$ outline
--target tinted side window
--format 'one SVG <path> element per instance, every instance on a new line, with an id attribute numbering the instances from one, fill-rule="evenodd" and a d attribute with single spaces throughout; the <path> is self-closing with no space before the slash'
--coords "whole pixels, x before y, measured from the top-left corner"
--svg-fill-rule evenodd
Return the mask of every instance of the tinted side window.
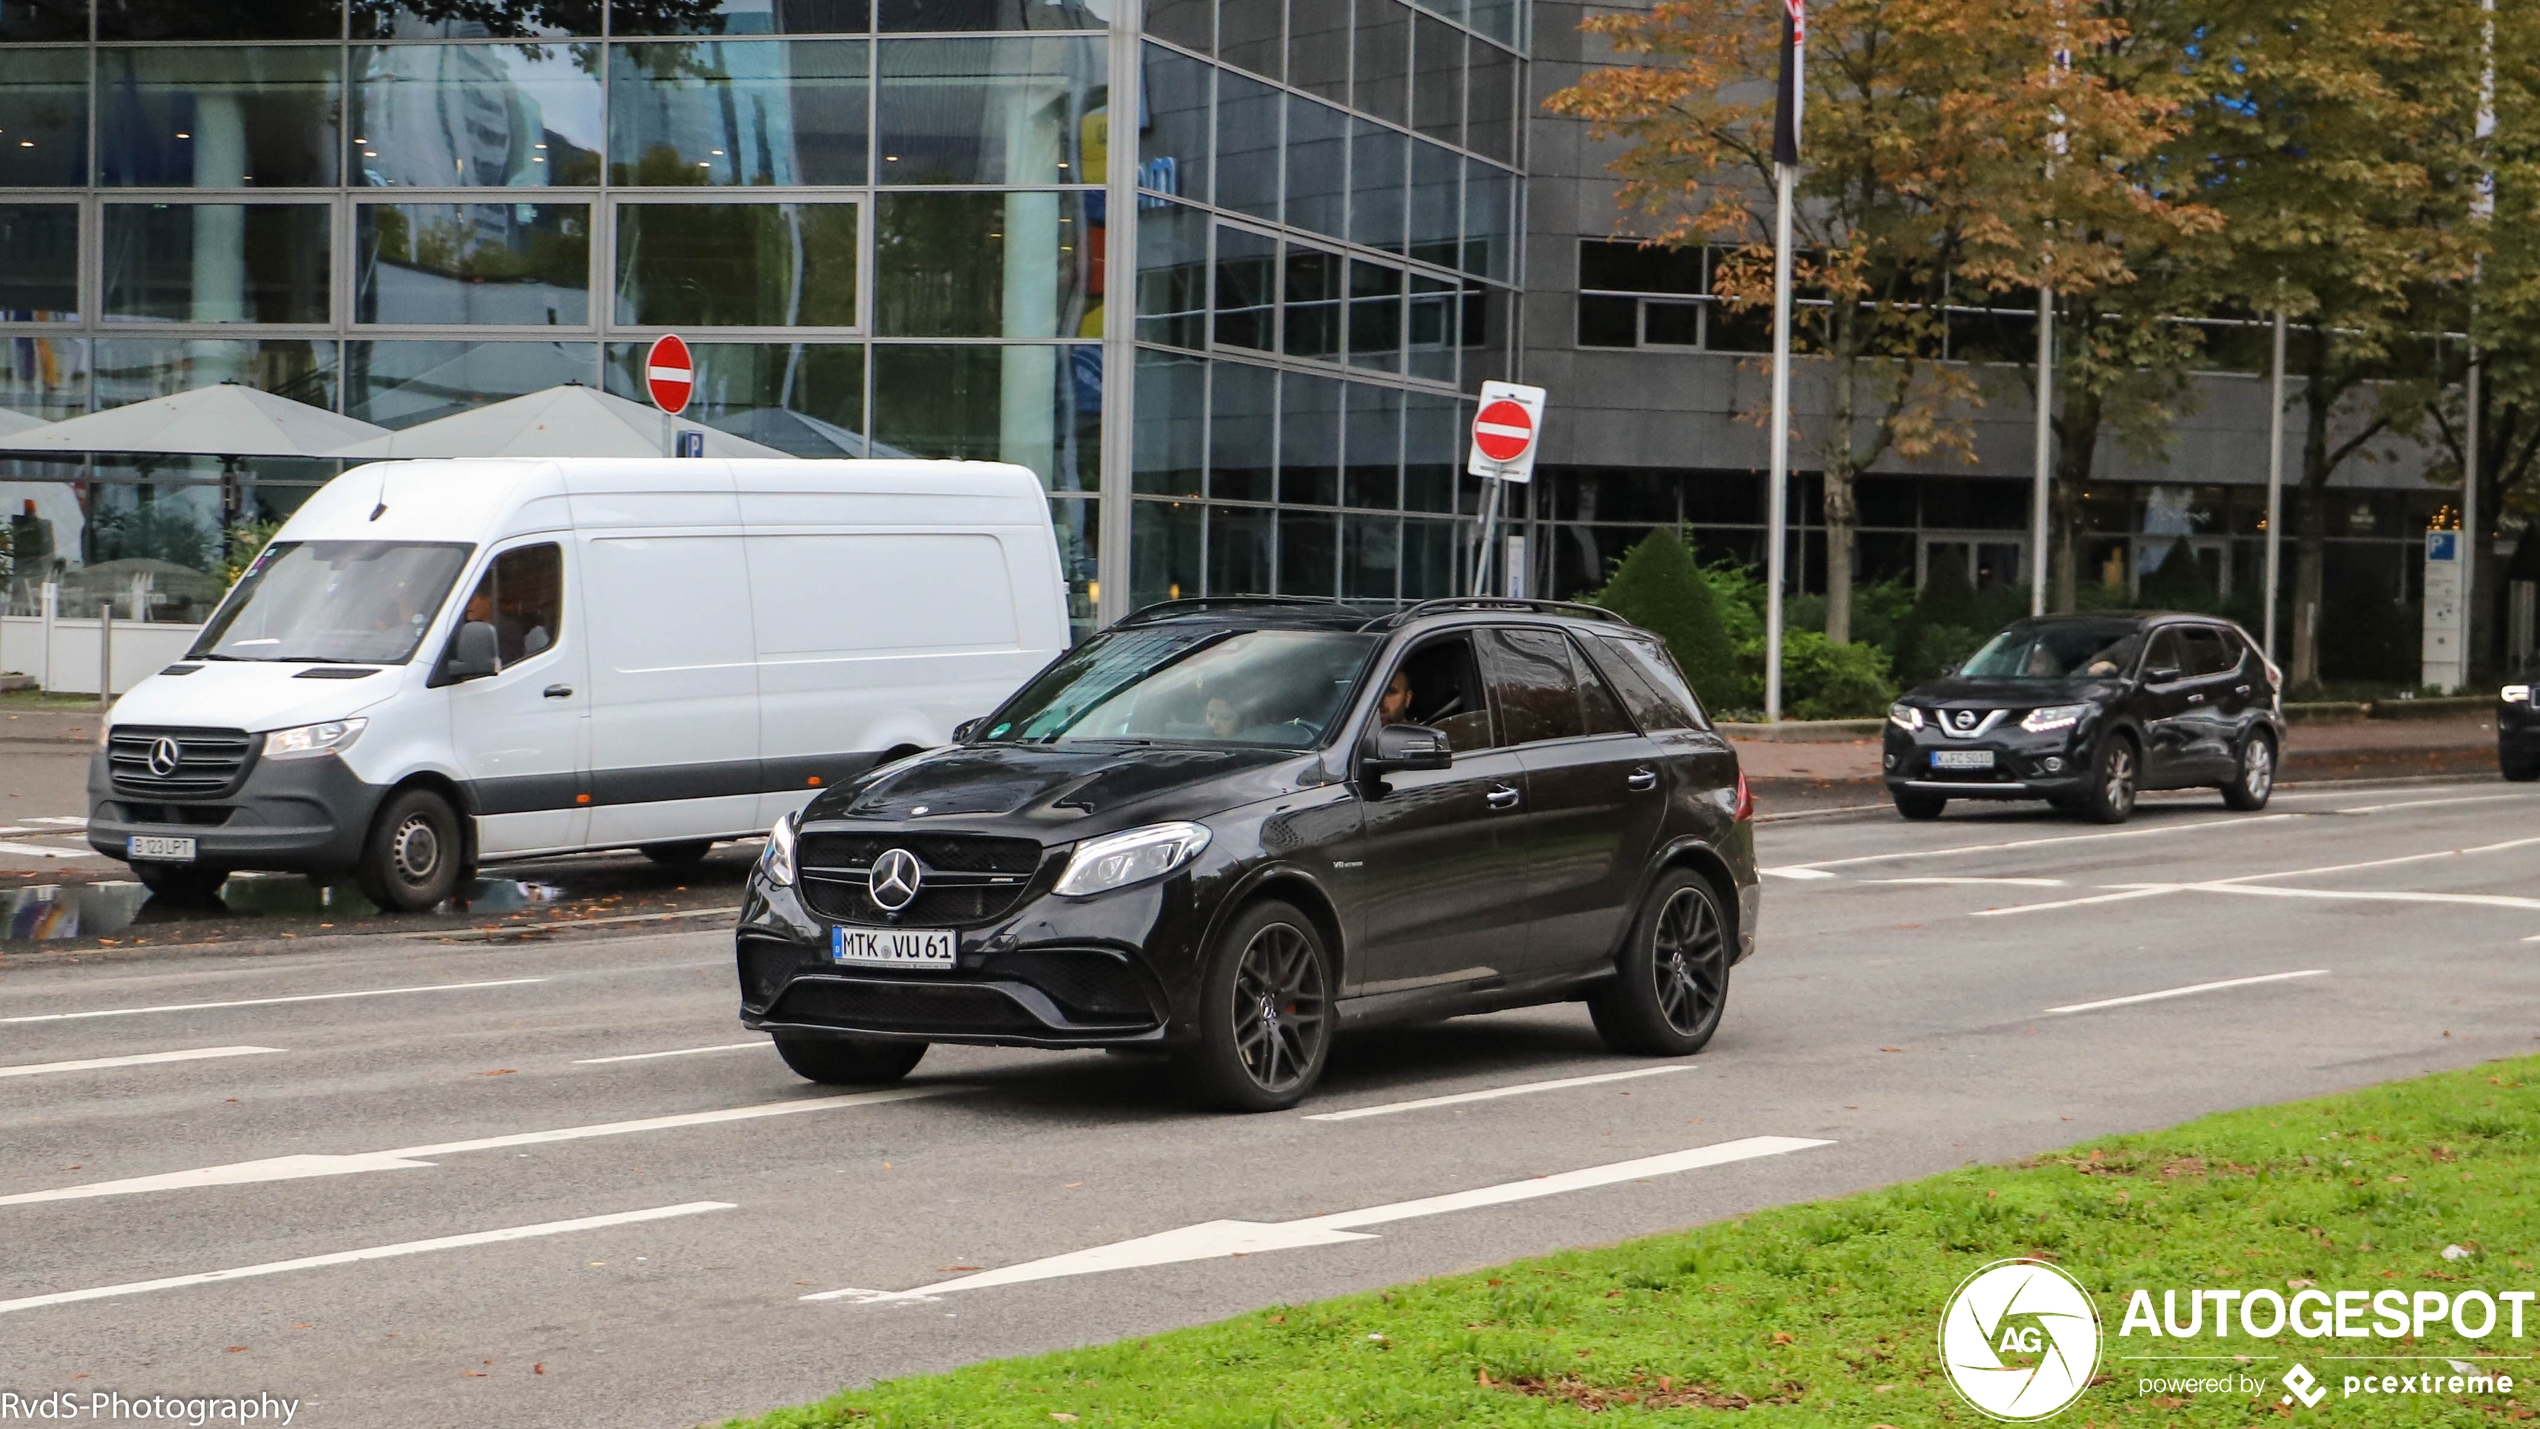
<path id="1" fill-rule="evenodd" d="M 2143 663 L 2144 678 L 2148 681 L 2155 679 L 2154 672 L 2165 668 L 2183 673 L 2188 669 L 2182 644 L 2177 627 L 2165 627 L 2156 632 L 2147 650 Z"/>
<path id="2" fill-rule="evenodd" d="M 1519 744 L 1578 737 L 1585 732 L 1566 639 L 1556 630 L 1492 629 L 1482 636 L 1492 689 L 1506 733 L 1506 743 Z"/>
<path id="3" fill-rule="evenodd" d="M 1409 684 L 1410 698 L 1401 722 L 1432 726 L 1445 733 L 1454 752 L 1463 753 L 1494 747 L 1494 739 L 1489 706 L 1469 636 L 1457 635 L 1423 643 L 1404 658 L 1391 680 L 1398 677 Z"/>
<path id="4" fill-rule="evenodd" d="M 1656 643 L 1622 636 L 1599 635 L 1593 643 L 1601 665 L 1613 676 L 1617 689 L 1644 731 L 1704 727 L 1694 700 L 1672 662 Z"/>
<path id="5" fill-rule="evenodd" d="M 2185 632 L 2189 663 L 2188 670 L 2191 675 L 2209 676 L 2227 673 L 2239 664 L 2239 654 L 2232 636 L 2216 627 L 2194 627 Z"/>
<path id="6" fill-rule="evenodd" d="M 1585 734 L 1630 733 L 1634 727 L 1621 702 L 1591 661 L 1574 645 L 1570 653 L 1576 687 L 1580 694 Z"/>
<path id="7" fill-rule="evenodd" d="M 497 633 L 501 662 L 506 668 L 554 646 L 561 632 L 562 570 L 560 547 L 551 542 L 507 550 L 496 556 L 466 605 L 463 621 L 493 624 Z"/>

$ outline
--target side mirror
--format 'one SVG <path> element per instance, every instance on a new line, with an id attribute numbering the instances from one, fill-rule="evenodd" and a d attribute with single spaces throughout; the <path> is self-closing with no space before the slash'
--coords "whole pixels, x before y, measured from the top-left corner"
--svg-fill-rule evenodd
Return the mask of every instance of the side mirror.
<path id="1" fill-rule="evenodd" d="M 1448 735 L 1433 727 L 1410 724 L 1382 725 L 1376 733 L 1372 749 L 1362 762 L 1362 768 L 1371 773 L 1441 770 L 1449 768 L 1453 757 Z"/>
<path id="2" fill-rule="evenodd" d="M 450 653 L 444 662 L 443 671 L 446 680 L 456 682 L 490 676 L 500 671 L 499 642 L 495 626 L 484 622 L 469 622 L 461 624 L 454 637 Z"/>
<path id="3" fill-rule="evenodd" d="M 2180 679 L 2183 673 L 2180 667 L 2173 665 L 2163 665 L 2146 668 L 2145 677 L 2148 683 L 2163 684 L 2174 682 Z"/>
<path id="4" fill-rule="evenodd" d="M 954 743 L 967 743 L 982 723 L 982 718 L 973 718 L 957 723 L 952 732 L 952 738 Z"/>

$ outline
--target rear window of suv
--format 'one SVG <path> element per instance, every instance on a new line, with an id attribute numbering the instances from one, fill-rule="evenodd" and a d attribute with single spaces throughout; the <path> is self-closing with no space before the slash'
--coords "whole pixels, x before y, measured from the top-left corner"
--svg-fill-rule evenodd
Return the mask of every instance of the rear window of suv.
<path id="1" fill-rule="evenodd" d="M 1600 633 L 1589 641 L 1599 661 L 1640 726 L 1646 731 L 1708 727 L 1698 704 L 1670 656 L 1655 640 Z"/>

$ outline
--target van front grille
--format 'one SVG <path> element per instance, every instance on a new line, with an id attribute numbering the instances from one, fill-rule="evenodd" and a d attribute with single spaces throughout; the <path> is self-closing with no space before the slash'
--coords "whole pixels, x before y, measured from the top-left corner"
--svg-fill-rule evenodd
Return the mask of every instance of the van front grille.
<path id="1" fill-rule="evenodd" d="M 117 726 L 111 730 L 108 745 L 109 772 L 117 793 L 146 797 L 216 797 L 233 792 L 241 783 L 253 748 L 253 737 L 245 730 L 191 727 Z"/>

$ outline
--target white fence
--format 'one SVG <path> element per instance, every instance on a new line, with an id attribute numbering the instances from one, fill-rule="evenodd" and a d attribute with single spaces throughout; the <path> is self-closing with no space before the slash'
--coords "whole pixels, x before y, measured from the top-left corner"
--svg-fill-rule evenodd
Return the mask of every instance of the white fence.
<path id="1" fill-rule="evenodd" d="M 0 616 L 0 671 L 23 673 L 51 692 L 94 694 L 100 690 L 101 622 L 93 612 L 86 619 Z M 112 693 L 122 693 L 184 654 L 201 630 L 200 625 L 149 623 L 118 619 L 112 622 Z"/>

